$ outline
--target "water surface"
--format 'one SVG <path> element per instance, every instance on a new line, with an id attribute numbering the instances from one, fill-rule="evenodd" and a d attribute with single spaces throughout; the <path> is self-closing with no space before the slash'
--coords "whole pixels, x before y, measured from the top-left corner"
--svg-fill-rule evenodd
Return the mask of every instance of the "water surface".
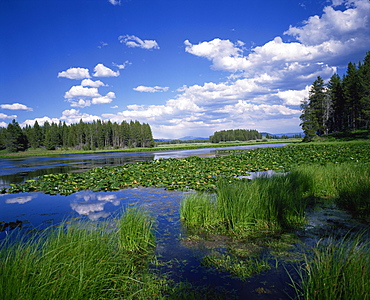
<path id="1" fill-rule="evenodd" d="M 77 154 L 70 154 L 54 156 L 15 158 L 0 158 L 0 188 L 9 186 L 9 184 L 14 183 L 18 184 L 30 179 L 46 174 L 64 173 L 71 172 L 82 172 L 87 171 L 96 167 L 109 166 L 114 166 L 141 161 L 148 161 L 156 159 L 177 158 L 182 158 L 190 156 L 212 157 L 217 155 L 216 151 L 221 149 L 224 150 L 244 150 L 257 148 L 276 147 L 281 147 L 288 144 L 267 144 L 251 145 L 231 147 L 201 148 L 203 149 L 154 151 L 142 152 L 120 152 Z"/>

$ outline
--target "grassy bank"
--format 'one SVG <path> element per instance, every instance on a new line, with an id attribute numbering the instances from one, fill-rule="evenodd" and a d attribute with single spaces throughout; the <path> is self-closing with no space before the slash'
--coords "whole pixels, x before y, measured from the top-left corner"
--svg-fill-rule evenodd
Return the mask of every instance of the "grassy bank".
<path id="1" fill-rule="evenodd" d="M 25 236 L 19 240 L 8 239 L 2 242 L 0 249 L 0 299 L 133 299 L 154 299 L 156 295 L 162 292 L 163 281 L 149 272 L 148 264 L 153 255 L 154 238 L 152 224 L 145 213 L 137 209 L 128 209 L 119 220 L 112 220 L 98 224 L 86 223 L 61 224 L 57 229 L 49 229 L 33 237 Z"/>
<path id="2" fill-rule="evenodd" d="M 357 164 L 345 163 L 343 164 L 329 164 L 325 166 L 313 166 L 297 167 L 286 174 L 276 175 L 269 178 L 264 177 L 255 179 L 251 181 L 240 181 L 230 184 L 227 179 L 222 179 L 217 182 L 216 196 L 203 193 L 193 194 L 185 198 L 181 203 L 180 214 L 181 219 L 186 227 L 209 232 L 236 235 L 240 237 L 252 232 L 280 232 L 305 224 L 305 211 L 308 205 L 313 205 L 317 202 L 325 201 L 334 203 L 350 212 L 355 217 L 370 222 L 370 164 Z"/>

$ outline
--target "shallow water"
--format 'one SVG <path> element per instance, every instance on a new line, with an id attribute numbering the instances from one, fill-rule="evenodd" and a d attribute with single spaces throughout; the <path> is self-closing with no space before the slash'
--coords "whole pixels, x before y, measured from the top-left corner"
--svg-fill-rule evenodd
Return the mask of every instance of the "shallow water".
<path id="1" fill-rule="evenodd" d="M 114 166 L 141 161 L 146 161 L 158 159 L 175 158 L 182 158 L 190 156 L 212 157 L 217 155 L 216 151 L 221 149 L 224 150 L 244 150 L 257 148 L 276 147 L 281 147 L 287 145 L 286 143 L 280 144 L 264 144 L 229 147 L 222 147 L 182 150 L 169 150 L 141 152 L 119 152 L 99 153 L 77 154 L 72 154 L 53 156 L 36 157 L 14 158 L 0 158 L 0 188 L 9 186 L 9 184 L 18 184 L 42 175 L 49 174 L 73 172 L 84 172 L 96 167 L 109 166 Z"/>
<path id="2" fill-rule="evenodd" d="M 62 221 L 73 221 L 77 219 L 86 219 L 97 221 L 119 215 L 126 206 L 139 205 L 152 214 L 156 220 L 157 250 L 158 259 L 164 265 L 160 268 L 161 272 L 169 273 L 174 280 L 191 282 L 195 286 L 207 286 L 212 289 L 237 290 L 238 298 L 242 299 L 248 295 L 248 299 L 276 299 L 277 295 L 283 296 L 281 289 L 286 288 L 283 277 L 274 271 L 264 273 L 257 277 L 244 281 L 233 279 L 222 273 L 210 273 L 209 269 L 200 265 L 200 258 L 209 251 L 202 246 L 190 247 L 181 242 L 181 238 L 187 235 L 182 231 L 179 216 L 180 200 L 188 193 L 152 188 L 135 188 L 112 192 L 103 192 L 95 193 L 87 191 L 79 192 L 68 196 L 54 195 L 53 196 L 40 193 L 5 194 L 0 196 L 0 221 L 11 222 L 22 221 L 21 226 L 12 230 L 8 227 L 0 233 L 0 238 L 19 232 L 23 234 L 31 233 L 50 226 L 57 225 Z"/>

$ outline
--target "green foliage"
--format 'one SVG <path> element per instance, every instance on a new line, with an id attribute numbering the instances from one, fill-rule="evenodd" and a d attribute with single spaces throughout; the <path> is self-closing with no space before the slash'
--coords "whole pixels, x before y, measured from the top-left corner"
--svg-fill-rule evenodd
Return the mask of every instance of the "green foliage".
<path id="1" fill-rule="evenodd" d="M 152 230 L 139 210 L 127 212 L 119 221 L 119 228 L 112 227 L 112 222 L 99 223 L 99 225 L 89 222 L 63 224 L 57 229 L 49 229 L 32 237 L 25 237 L 20 240 L 12 241 L 8 239 L 2 242 L 0 249 L 0 299 L 134 299 L 158 299 L 156 295 L 160 295 L 163 289 L 164 281 L 149 273 L 147 265 L 150 257 L 141 255 L 143 250 L 148 254 L 153 245 L 151 239 L 145 240 L 137 234 L 130 234 L 130 240 L 122 236 L 125 226 L 133 226 L 137 229 L 145 227 L 147 232 L 152 236 Z M 135 251 L 126 252 L 134 244 L 140 245 L 139 252 Z M 131 222 L 126 222 L 129 215 L 140 216 Z"/>
<path id="2" fill-rule="evenodd" d="M 16 122 L 9 124 L 7 128 L 0 131 L 0 150 L 2 146 L 2 136 L 7 136 L 3 143 L 7 142 L 6 146 L 9 152 L 23 151 L 30 147 L 33 148 L 44 147 L 48 150 L 54 150 L 60 147 L 89 150 L 109 148 L 107 149 L 114 149 L 132 147 L 154 147 L 154 142 L 149 124 L 144 123 L 142 124 L 137 121 L 128 123 L 124 121 L 120 124 L 110 122 L 94 121 L 91 123 L 84 123 L 82 120 L 78 123 L 67 126 L 65 122 L 60 124 L 46 122 L 41 127 L 36 120 L 34 127 L 27 126 L 22 130 Z"/>
<path id="3" fill-rule="evenodd" d="M 206 230 L 210 230 L 214 232 L 234 235 L 247 235 L 256 231 L 270 233 L 278 232 L 282 230 L 301 225 L 305 222 L 304 215 L 304 211 L 306 207 L 306 203 L 303 199 L 303 194 L 309 188 L 298 181 L 305 182 L 304 178 L 297 178 L 297 174 L 289 174 L 287 175 L 277 175 L 270 178 L 258 178 L 250 182 L 246 181 L 241 181 L 230 184 L 227 180 L 220 180 L 217 185 L 217 195 L 215 199 L 202 195 L 192 195 L 184 199 L 180 209 L 180 216 L 185 226 L 202 231 Z"/>
<path id="4" fill-rule="evenodd" d="M 299 271 L 302 281 L 301 285 L 297 283 L 292 283 L 301 299 L 311 300 L 312 299 L 348 299 L 361 300 L 370 299 L 370 246 L 369 242 L 361 242 L 359 236 L 352 239 L 345 238 L 337 242 L 333 239 L 327 243 L 318 243 L 316 248 L 313 249 L 313 258 L 306 257 L 306 262 Z"/>
<path id="5" fill-rule="evenodd" d="M 9 152 L 13 152 L 24 151 L 27 147 L 27 137 L 23 134 L 22 130 L 19 125 L 14 119 L 12 123 L 8 124 L 6 131 L 6 137 L 5 144 L 6 148 Z"/>
<path id="6" fill-rule="evenodd" d="M 133 207 L 128 207 L 122 217 L 120 218 L 118 227 L 119 235 L 119 250 L 130 254 L 134 253 L 141 254 L 147 254 L 149 250 L 154 248 L 155 244 L 155 238 L 153 228 L 153 222 L 146 213 L 144 213 L 141 209 Z"/>
<path id="7" fill-rule="evenodd" d="M 213 143 L 225 142 L 230 141 L 244 141 L 261 139 L 263 135 L 256 130 L 236 129 L 238 130 L 225 130 L 217 132 L 216 132 L 210 137 L 210 141 Z"/>
<path id="8" fill-rule="evenodd" d="M 305 141 L 311 141 L 314 135 L 318 135 L 327 134 L 333 132 L 342 132 L 350 130 L 369 129 L 370 123 L 370 50 L 364 59 L 364 63 L 357 66 L 353 63 L 348 64 L 346 73 L 342 80 L 336 73 L 332 76 L 326 86 L 321 77 L 317 77 L 310 90 L 309 98 L 304 100 L 301 106 L 302 113 L 301 118 L 301 125 L 306 137 Z"/>

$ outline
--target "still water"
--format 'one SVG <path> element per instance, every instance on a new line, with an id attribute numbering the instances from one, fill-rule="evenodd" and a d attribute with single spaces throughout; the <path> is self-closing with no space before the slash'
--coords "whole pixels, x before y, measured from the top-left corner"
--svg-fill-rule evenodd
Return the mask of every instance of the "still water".
<path id="1" fill-rule="evenodd" d="M 288 144 L 268 144 L 252 145 L 232 147 L 205 148 L 201 149 L 157 151 L 139 152 L 120 152 L 100 153 L 78 154 L 73 154 L 53 156 L 17 158 L 4 158 L 0 159 L 0 188 L 9 186 L 12 183 L 22 183 L 26 180 L 33 179 L 38 176 L 55 173 L 78 172 L 83 172 L 96 167 L 109 166 L 114 166 L 141 161 L 146 161 L 158 159 L 175 158 L 182 158 L 190 156 L 198 156 L 207 157 L 216 156 L 216 150 L 244 150 L 257 148 L 276 147 L 281 147 Z"/>
<path id="2" fill-rule="evenodd" d="M 192 246 L 184 243 L 182 238 L 187 236 L 181 225 L 179 217 L 179 210 L 181 199 L 191 192 L 170 191 L 156 188 L 133 188 L 111 192 L 101 192 L 81 191 L 68 196 L 33 193 L 6 194 L 0 195 L 0 241 L 5 237 L 16 233 L 25 234 L 34 233 L 47 227 L 56 226 L 63 221 L 89 220 L 95 222 L 119 216 L 127 206 L 138 205 L 150 213 L 156 221 L 157 258 L 166 266 L 163 271 L 169 274 L 176 281 L 187 281 L 196 286 L 206 286 L 211 289 L 233 291 L 238 299 L 292 299 L 294 292 L 289 284 L 290 280 L 287 271 L 294 277 L 296 273 L 291 265 L 280 264 L 278 268 L 273 268 L 246 280 L 240 280 L 232 278 L 227 274 L 220 272 L 212 272 L 201 264 L 202 257 L 212 251 L 203 245 Z M 78 172 L 85 171 L 98 166 L 117 165 L 138 161 L 171 158 L 180 158 L 188 156 L 216 156 L 215 149 L 204 149 L 173 151 L 131 152 L 100 153 L 80 155 L 66 155 L 54 157 L 43 157 L 0 160 L 0 178 L 4 187 L 12 183 L 19 183 L 43 174 L 59 172 Z M 339 227 L 344 233 L 359 225 L 350 223 L 350 216 L 340 211 L 335 207 L 327 207 L 308 213 L 309 224 L 298 234 L 305 246 L 314 246 L 321 237 L 337 232 Z M 227 150 L 247 149 L 258 147 L 266 147 L 270 145 L 258 145 L 227 148 L 218 148 Z M 280 147 L 284 144 L 276 144 L 272 146 Z M 262 174 L 253 174 L 256 178 Z"/>

